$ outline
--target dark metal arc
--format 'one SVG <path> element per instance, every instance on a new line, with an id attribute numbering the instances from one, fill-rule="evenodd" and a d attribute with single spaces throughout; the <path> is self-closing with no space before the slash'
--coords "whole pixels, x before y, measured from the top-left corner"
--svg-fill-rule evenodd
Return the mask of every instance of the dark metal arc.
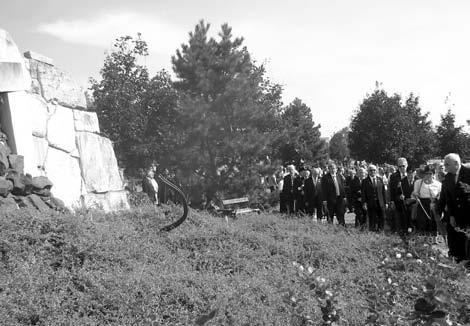
<path id="1" fill-rule="evenodd" d="M 174 229 L 180 225 L 186 220 L 188 213 L 188 208 L 187 199 L 185 195 L 181 189 L 165 178 L 160 174 L 156 177 L 168 186 L 178 193 L 182 200 L 183 208 L 184 209 L 183 214 L 180 218 L 173 223 L 170 224 L 161 228 L 160 231 L 166 232 Z"/>

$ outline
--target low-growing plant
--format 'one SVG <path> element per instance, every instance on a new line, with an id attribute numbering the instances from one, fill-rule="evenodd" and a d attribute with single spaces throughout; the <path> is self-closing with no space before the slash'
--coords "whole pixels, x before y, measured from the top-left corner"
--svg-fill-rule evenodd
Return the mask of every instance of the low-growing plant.
<path id="1" fill-rule="evenodd" d="M 455 325 L 469 323 L 470 283 L 463 267 L 439 255 L 423 243 L 415 242 L 406 247 L 399 238 L 317 223 L 307 218 L 294 218 L 267 213 L 247 215 L 226 221 L 203 212 L 191 211 L 188 220 L 170 233 L 159 232 L 160 227 L 176 207 L 165 205 L 156 208 L 150 204 L 125 212 L 107 214 L 93 210 L 82 210 L 74 214 L 43 214 L 36 211 L 23 210 L 0 216 L 0 325 L 235 325 L 366 325 L 408 325 L 407 314 L 423 294 L 420 285 L 431 276 L 436 280 L 436 292 L 452 293 L 453 305 L 439 306 L 432 311 L 445 309 L 448 317 Z M 292 261 L 298 262 L 294 269 Z"/>

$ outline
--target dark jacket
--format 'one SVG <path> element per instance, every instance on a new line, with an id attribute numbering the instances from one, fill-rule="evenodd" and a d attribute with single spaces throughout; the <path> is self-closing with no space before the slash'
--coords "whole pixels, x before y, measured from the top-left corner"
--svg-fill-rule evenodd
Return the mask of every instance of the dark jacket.
<path id="1" fill-rule="evenodd" d="M 377 201 L 380 208 L 384 210 L 385 208 L 386 193 L 383 181 L 381 177 L 377 176 L 376 178 L 377 188 L 375 190 L 372 181 L 370 177 L 366 177 L 362 182 L 362 189 L 363 203 L 366 203 L 368 208 L 377 207 Z"/>
<path id="2" fill-rule="evenodd" d="M 356 176 L 351 180 L 350 185 L 351 196 L 354 201 L 357 201 L 362 200 L 362 192 L 361 181 L 358 176 Z"/>
<path id="3" fill-rule="evenodd" d="M 313 178 L 311 176 L 305 180 L 304 187 L 305 198 L 305 202 L 312 206 L 314 206 L 317 200 L 317 186 L 314 182 Z"/>
<path id="4" fill-rule="evenodd" d="M 400 180 L 401 184 L 401 188 L 403 191 L 404 198 L 407 199 L 411 198 L 411 195 L 414 189 L 414 184 L 415 180 L 413 179 L 410 183 L 407 176 Z M 400 189 L 400 193 L 398 196 L 401 194 L 401 190 Z"/>
<path id="5" fill-rule="evenodd" d="M 322 195 L 322 199 L 323 201 L 327 201 L 329 203 L 335 203 L 337 199 L 335 186 L 334 182 L 333 177 L 330 173 L 328 173 L 322 177 L 321 181 Z M 336 178 L 338 184 L 340 195 L 341 198 L 345 198 L 345 190 L 343 182 L 343 177 L 338 174 L 337 173 Z"/>
<path id="6" fill-rule="evenodd" d="M 145 176 L 142 181 L 142 191 L 148 195 L 152 201 L 155 201 L 155 196 L 156 192 L 154 188 L 151 183 L 151 180 L 147 177 Z"/>
<path id="7" fill-rule="evenodd" d="M 457 183 L 455 181 L 455 175 L 448 173 L 445 177 L 442 187 L 441 194 L 438 207 L 440 212 L 444 211 L 444 209 L 447 205 L 448 212 L 448 216 L 454 216 L 458 227 L 465 228 L 470 226 L 470 167 L 463 165 L 461 166 Z"/>
<path id="8" fill-rule="evenodd" d="M 304 193 L 304 180 L 300 175 L 296 175 L 293 182 L 293 193 L 295 198 L 298 199 L 303 199 Z"/>
<path id="9" fill-rule="evenodd" d="M 285 194 L 289 195 L 293 195 L 294 188 L 293 183 L 295 176 L 293 177 L 289 174 L 287 174 L 283 179 L 283 186 L 282 193 Z"/>
<path id="10" fill-rule="evenodd" d="M 402 195 L 402 191 L 401 180 L 402 180 L 400 171 L 397 171 L 390 176 L 389 184 L 390 200 L 394 202 L 397 205 L 400 201 L 400 195 Z"/>

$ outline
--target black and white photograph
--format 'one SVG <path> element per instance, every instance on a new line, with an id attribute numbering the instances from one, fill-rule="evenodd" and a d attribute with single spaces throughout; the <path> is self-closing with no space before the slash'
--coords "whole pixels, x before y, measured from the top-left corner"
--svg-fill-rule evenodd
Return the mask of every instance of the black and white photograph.
<path id="1" fill-rule="evenodd" d="M 470 326 L 470 1 L 461 0 L 355 0 L 228 1 L 218 0 L 80 0 L 3 0 L 0 5 L 0 326 L 380 326 Z"/>

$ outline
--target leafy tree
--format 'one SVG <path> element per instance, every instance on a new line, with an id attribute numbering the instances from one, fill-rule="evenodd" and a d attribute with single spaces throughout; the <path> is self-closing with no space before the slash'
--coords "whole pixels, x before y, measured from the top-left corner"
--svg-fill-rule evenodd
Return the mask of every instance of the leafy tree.
<path id="1" fill-rule="evenodd" d="M 312 116 L 311 109 L 304 103 L 300 99 L 296 98 L 284 110 L 281 116 L 280 127 L 281 136 L 275 141 L 276 157 L 283 162 L 293 161 L 297 163 L 301 160 L 312 162 L 317 161 L 326 157 L 326 142 L 321 138 L 320 129 L 321 125 L 315 125 Z"/>
<path id="2" fill-rule="evenodd" d="M 143 98 L 142 107 L 144 119 L 141 123 L 142 127 L 142 140 L 140 144 L 134 147 L 135 151 L 140 157 L 144 157 L 148 160 L 156 160 L 163 167 L 171 167 L 179 159 L 175 155 L 174 149 L 178 144 L 181 126 L 180 121 L 180 116 L 177 109 L 178 95 L 170 76 L 165 70 L 159 72 L 150 80 Z"/>
<path id="3" fill-rule="evenodd" d="M 349 130 L 347 126 L 337 132 L 333 135 L 329 142 L 329 154 L 330 158 L 335 160 L 342 161 L 345 159 L 349 158 L 350 154 L 349 147 Z"/>
<path id="4" fill-rule="evenodd" d="M 351 155 L 357 159 L 380 163 L 393 162 L 400 156 L 407 157 L 411 164 L 418 164 L 433 156 L 433 135 L 431 123 L 428 118 L 428 113 L 423 114 L 419 105 L 419 98 L 410 94 L 403 105 L 401 95 L 395 94 L 391 97 L 382 89 L 378 89 L 372 94 L 367 96 L 353 116 L 350 127 L 350 147 Z"/>
<path id="5" fill-rule="evenodd" d="M 179 107 L 183 125 L 178 155 L 180 160 L 177 166 L 196 182 L 202 184 L 208 200 L 213 198 L 218 191 L 234 195 L 248 194 L 258 183 L 261 166 L 259 162 L 270 153 L 270 143 L 276 129 L 280 105 L 281 86 L 271 84 L 265 77 L 265 70 L 263 66 L 258 66 L 254 63 L 241 38 L 233 38 L 231 28 L 226 24 L 222 25 L 218 40 L 207 36 L 210 26 L 202 20 L 189 35 L 189 42 L 181 46 L 172 58 L 173 68 L 177 78 L 175 86 L 180 93 L 181 99 Z"/>
<path id="6" fill-rule="evenodd" d="M 101 131 L 113 141 L 115 150 L 119 163 L 127 168 L 142 167 L 146 162 L 155 158 L 156 153 L 162 154 L 169 151 L 171 136 L 177 116 L 175 110 L 177 97 L 170 78 L 166 72 L 162 71 L 150 80 L 147 68 L 138 63 L 140 59 L 148 55 L 147 43 L 138 36 L 136 39 L 126 35 L 117 39 L 112 52 L 108 54 L 101 70 L 101 81 L 91 80 L 95 108 L 99 118 Z"/>
<path id="7" fill-rule="evenodd" d="M 441 120 L 440 125 L 438 125 L 436 129 L 437 146 L 437 154 L 442 157 L 449 153 L 458 153 L 464 157 L 469 156 L 470 154 L 470 135 L 463 130 L 463 126 L 456 126 L 455 121 L 455 117 L 450 108 L 445 115 L 441 115 Z"/>

